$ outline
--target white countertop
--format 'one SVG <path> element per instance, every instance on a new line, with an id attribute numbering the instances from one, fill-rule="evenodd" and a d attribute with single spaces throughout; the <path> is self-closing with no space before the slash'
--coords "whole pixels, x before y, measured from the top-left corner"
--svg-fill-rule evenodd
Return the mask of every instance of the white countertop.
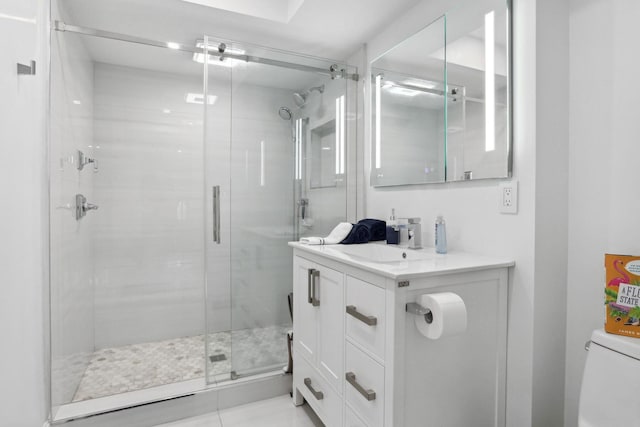
<path id="1" fill-rule="evenodd" d="M 452 273 L 473 271 L 514 266 L 515 262 L 511 260 L 455 251 L 445 254 L 436 254 L 434 248 L 429 248 L 417 250 L 399 247 L 395 245 L 387 245 L 383 242 L 354 245 L 308 245 L 297 242 L 290 242 L 288 244 L 295 249 L 331 259 L 360 269 L 368 271 L 396 280 L 407 280 L 422 277 L 435 276 Z"/>

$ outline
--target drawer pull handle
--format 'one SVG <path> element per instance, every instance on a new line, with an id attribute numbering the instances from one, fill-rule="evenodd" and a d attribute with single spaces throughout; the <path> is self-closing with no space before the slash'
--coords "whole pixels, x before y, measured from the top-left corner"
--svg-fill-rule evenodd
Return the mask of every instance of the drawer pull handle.
<path id="1" fill-rule="evenodd" d="M 356 375 L 352 372 L 346 372 L 346 379 L 363 397 L 369 401 L 376 400 L 376 394 L 374 390 L 368 389 L 368 390 L 361 386 L 356 380 Z"/>
<path id="2" fill-rule="evenodd" d="M 346 312 L 357 319 L 370 326 L 374 326 L 377 325 L 377 318 L 374 316 L 368 316 L 361 313 L 357 311 L 356 306 L 351 305 L 347 305 L 349 306 L 346 306 Z"/>
<path id="3" fill-rule="evenodd" d="M 321 391 L 317 391 L 313 388 L 311 384 L 312 384 L 311 378 L 305 378 L 304 381 L 305 386 L 308 388 L 316 399 L 317 400 L 322 400 L 324 396 L 322 392 Z"/>

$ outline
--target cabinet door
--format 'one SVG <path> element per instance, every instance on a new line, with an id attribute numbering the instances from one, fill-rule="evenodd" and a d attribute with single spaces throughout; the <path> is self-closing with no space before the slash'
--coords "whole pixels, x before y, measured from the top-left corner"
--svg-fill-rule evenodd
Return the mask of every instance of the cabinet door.
<path id="1" fill-rule="evenodd" d="M 344 319 L 345 315 L 344 300 L 344 274 L 325 267 L 319 266 L 319 277 L 316 277 L 316 295 L 319 300 L 319 327 L 318 368 L 327 381 L 342 395 L 342 384 L 344 373 Z"/>
<path id="2" fill-rule="evenodd" d="M 318 308 L 312 305 L 309 301 L 311 289 L 310 288 L 310 273 L 316 266 L 312 263 L 302 258 L 294 257 L 294 264 L 294 339 L 296 352 L 310 362 L 314 366 L 317 362 L 318 328 Z"/>

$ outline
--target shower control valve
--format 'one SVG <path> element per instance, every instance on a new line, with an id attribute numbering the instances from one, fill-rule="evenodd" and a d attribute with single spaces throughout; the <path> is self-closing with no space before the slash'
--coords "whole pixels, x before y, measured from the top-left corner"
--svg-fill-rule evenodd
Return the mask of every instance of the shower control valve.
<path id="1" fill-rule="evenodd" d="M 77 169 L 81 171 L 82 170 L 83 170 L 86 165 L 90 163 L 93 163 L 94 167 L 94 172 L 98 172 L 98 163 L 96 159 L 92 158 L 89 157 L 82 152 L 83 151 L 78 150 L 77 153 L 78 160 L 78 164 Z"/>
<path id="2" fill-rule="evenodd" d="M 97 210 L 99 205 L 88 203 L 86 197 L 81 194 L 76 194 L 76 207 L 75 212 L 76 220 L 80 220 L 85 216 L 88 211 L 93 210 Z"/>

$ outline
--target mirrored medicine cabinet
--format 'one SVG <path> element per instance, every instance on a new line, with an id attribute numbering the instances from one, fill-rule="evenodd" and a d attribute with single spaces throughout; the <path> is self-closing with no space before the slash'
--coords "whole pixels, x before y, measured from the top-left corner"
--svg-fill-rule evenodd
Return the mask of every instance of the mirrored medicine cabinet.
<path id="1" fill-rule="evenodd" d="M 510 177 L 512 172 L 511 97 L 510 0 L 465 0 L 455 8 L 371 62 L 371 185 L 376 187 L 447 182 Z"/>

